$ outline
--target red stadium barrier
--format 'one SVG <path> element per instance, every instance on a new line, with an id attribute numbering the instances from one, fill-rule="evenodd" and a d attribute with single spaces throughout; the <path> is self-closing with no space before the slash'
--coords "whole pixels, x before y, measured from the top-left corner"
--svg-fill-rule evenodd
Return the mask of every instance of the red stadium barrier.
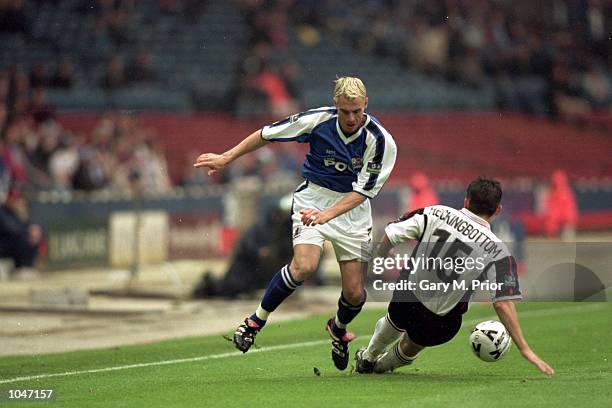
<path id="1" fill-rule="evenodd" d="M 571 178 L 612 177 L 612 163 L 609 159 L 609 154 L 612 150 L 612 137 L 596 131 L 581 129 L 568 125 L 519 114 L 485 113 L 395 113 L 378 116 L 383 124 L 393 135 L 397 142 L 399 158 L 392 178 L 405 178 L 418 170 L 427 174 L 433 179 L 448 179 L 466 181 L 479 174 L 486 174 L 502 178 L 522 177 L 547 178 L 555 168 L 564 168 Z M 165 145 L 172 179 L 177 180 L 189 150 L 220 152 L 231 147 L 257 128 L 267 123 L 263 120 L 236 120 L 225 114 L 217 113 L 193 114 L 166 114 L 144 113 L 139 116 L 144 125 L 154 129 Z M 90 131 L 101 115 L 76 114 L 63 114 L 59 119 L 65 127 Z"/>

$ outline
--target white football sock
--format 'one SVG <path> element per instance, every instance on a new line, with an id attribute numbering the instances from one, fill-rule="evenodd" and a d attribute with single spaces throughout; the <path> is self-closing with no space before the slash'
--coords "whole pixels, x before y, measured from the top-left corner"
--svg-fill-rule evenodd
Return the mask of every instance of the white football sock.
<path id="1" fill-rule="evenodd" d="M 412 364 L 412 363 L 416 358 L 418 356 L 409 357 L 402 352 L 400 345 L 400 341 L 399 341 L 380 358 L 376 362 L 374 368 L 374 373 L 382 373 L 393 370 L 400 367 Z"/>
<path id="2" fill-rule="evenodd" d="M 255 315 L 260 319 L 265 321 L 266 320 L 267 320 L 270 314 L 270 312 L 266 311 L 260 304 L 256 310 Z"/>
<path id="3" fill-rule="evenodd" d="M 375 327 L 375 331 L 366 350 L 364 351 L 363 356 L 368 361 L 374 362 L 379 355 L 382 354 L 389 345 L 394 343 L 400 337 L 403 332 L 394 327 L 390 322 L 388 316 L 384 316 L 378 320 Z"/>

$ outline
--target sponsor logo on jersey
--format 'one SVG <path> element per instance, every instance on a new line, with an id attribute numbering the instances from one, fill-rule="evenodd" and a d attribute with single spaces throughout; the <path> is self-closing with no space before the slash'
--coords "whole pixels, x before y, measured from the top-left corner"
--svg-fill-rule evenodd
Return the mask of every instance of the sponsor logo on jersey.
<path id="1" fill-rule="evenodd" d="M 377 163 L 369 162 L 367 165 L 367 172 L 374 174 L 380 174 L 380 173 L 382 169 L 382 163 Z"/>
<path id="2" fill-rule="evenodd" d="M 332 167 L 332 166 L 337 170 L 341 172 L 347 170 L 348 166 L 345 162 L 338 161 L 334 158 L 327 157 L 329 158 L 324 158 L 324 165 L 327 167 Z"/>

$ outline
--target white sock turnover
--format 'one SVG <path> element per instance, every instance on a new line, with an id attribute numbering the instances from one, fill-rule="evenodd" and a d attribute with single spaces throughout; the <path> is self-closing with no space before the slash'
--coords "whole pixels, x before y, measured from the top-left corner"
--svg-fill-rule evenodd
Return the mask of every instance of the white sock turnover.
<path id="1" fill-rule="evenodd" d="M 376 361 L 374 368 L 374 372 L 378 373 L 382 373 L 393 370 L 400 367 L 411 364 L 415 360 L 417 356 L 409 357 L 402 352 L 400 345 L 400 341 L 398 341 L 393 347 L 384 354 L 381 358 Z"/>

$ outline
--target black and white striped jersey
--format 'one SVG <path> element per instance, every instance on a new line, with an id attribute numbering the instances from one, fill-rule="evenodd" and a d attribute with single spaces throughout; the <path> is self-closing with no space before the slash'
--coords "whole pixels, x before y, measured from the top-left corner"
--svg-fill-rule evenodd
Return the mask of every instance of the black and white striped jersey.
<path id="1" fill-rule="evenodd" d="M 522 298 L 517 273 L 516 262 L 504 243 L 491 231 L 489 223 L 465 208 L 458 210 L 447 206 L 435 205 L 414 211 L 387 225 L 385 232 L 391 244 L 395 246 L 410 239 L 419 241 L 410 258 L 409 268 L 402 273 L 402 277 L 412 283 L 413 293 L 420 302 L 430 310 L 439 315 L 445 315 L 460 302 L 468 302 L 475 290 L 488 290 L 493 301 Z"/>

